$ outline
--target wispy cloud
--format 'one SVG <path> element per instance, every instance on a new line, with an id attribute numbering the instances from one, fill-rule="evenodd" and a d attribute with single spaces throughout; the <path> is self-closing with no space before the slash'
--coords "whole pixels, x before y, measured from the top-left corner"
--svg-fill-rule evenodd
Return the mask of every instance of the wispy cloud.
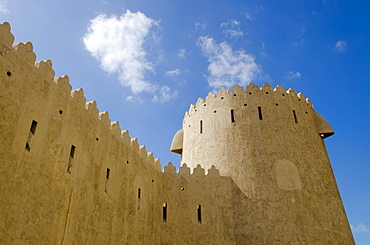
<path id="1" fill-rule="evenodd" d="M 346 48 L 347 44 L 347 42 L 345 41 L 337 41 L 335 45 L 335 50 L 336 50 L 340 52 L 344 52 Z"/>
<path id="2" fill-rule="evenodd" d="M 178 53 L 178 57 L 182 59 L 186 57 L 186 49 L 180 49 Z"/>
<path id="3" fill-rule="evenodd" d="M 195 25 L 196 30 L 202 30 L 206 29 L 207 25 L 208 24 L 204 23 L 196 22 Z"/>
<path id="4" fill-rule="evenodd" d="M 176 70 L 167 71 L 164 73 L 168 76 L 176 76 L 180 74 L 181 73 L 180 69 L 174 69 Z"/>
<path id="5" fill-rule="evenodd" d="M 178 97 L 178 91 L 173 91 L 170 87 L 166 86 L 160 87 L 159 94 L 154 96 L 152 100 L 154 102 L 165 102 L 169 101 Z"/>
<path id="6" fill-rule="evenodd" d="M 143 92 L 154 94 L 158 92 L 160 94 L 155 96 L 160 97 L 162 94 L 160 86 L 149 82 L 145 77 L 148 72 L 154 73 L 154 67 L 153 63 L 147 60 L 147 52 L 144 48 L 143 45 L 153 26 L 158 25 L 158 23 L 144 14 L 140 12 L 133 13 L 128 10 L 119 17 L 113 15 L 109 17 L 104 14 L 100 14 L 96 18 L 92 19 L 87 32 L 83 38 L 83 41 L 86 48 L 99 62 L 103 70 L 109 73 L 114 73 L 118 74 L 118 79 L 122 86 L 129 87 L 133 94 L 137 94 Z M 126 98 L 130 101 L 134 100 L 134 97 L 130 96 Z"/>
<path id="7" fill-rule="evenodd" d="M 7 2 L 4 0 L 0 0 L 0 13 L 1 13 L 5 14 L 10 13 L 10 12 L 7 7 L 6 8 Z"/>
<path id="8" fill-rule="evenodd" d="M 241 31 L 233 30 L 228 29 L 230 30 L 225 30 L 224 33 L 226 36 L 236 37 L 240 37 L 244 35 L 245 34 Z"/>
<path id="9" fill-rule="evenodd" d="M 230 21 L 221 23 L 220 26 L 220 28 L 224 29 L 223 32 L 226 37 L 229 36 L 235 38 L 240 37 L 244 35 L 244 32 L 240 30 L 240 22 L 236 20 L 232 20 Z"/>
<path id="10" fill-rule="evenodd" d="M 198 40 L 198 44 L 210 63 L 208 67 L 208 70 L 210 74 L 207 78 L 209 85 L 215 89 L 219 88 L 223 86 L 229 88 L 234 85 L 237 84 L 244 86 L 251 82 L 252 80 L 257 78 L 262 71 L 261 66 L 255 63 L 255 57 L 250 54 L 248 54 L 242 49 L 237 51 L 233 51 L 230 45 L 226 42 L 218 44 L 212 38 L 206 37 L 200 37 Z"/>
<path id="11" fill-rule="evenodd" d="M 357 224 L 359 225 L 357 226 L 350 225 L 351 229 L 352 229 L 353 233 L 368 232 L 369 232 L 369 230 L 364 224 L 360 223 L 361 224 Z"/>
<path id="12" fill-rule="evenodd" d="M 251 21 L 254 20 L 254 19 L 250 13 L 246 12 L 245 16 L 246 18 L 247 19 Z"/>
<path id="13" fill-rule="evenodd" d="M 293 80 L 301 78 L 301 73 L 298 71 L 289 71 L 288 70 L 286 79 L 291 80 Z"/>

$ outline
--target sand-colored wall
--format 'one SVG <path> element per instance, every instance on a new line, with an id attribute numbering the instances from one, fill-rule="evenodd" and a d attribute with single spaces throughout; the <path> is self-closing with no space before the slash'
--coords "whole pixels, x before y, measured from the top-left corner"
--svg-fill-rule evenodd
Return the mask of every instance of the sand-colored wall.
<path id="1" fill-rule="evenodd" d="M 251 84 L 247 91 L 236 86 L 231 94 L 223 88 L 218 96 L 210 94 L 206 101 L 200 100 L 184 118 L 183 159 L 184 164 L 178 171 L 169 163 L 162 173 L 159 161 L 134 139 L 130 138 L 127 130 L 121 130 L 118 122 L 111 122 L 107 112 L 100 113 L 95 102 L 86 102 L 82 89 L 71 91 L 68 76 L 55 78 L 51 61 L 35 62 L 36 56 L 31 43 L 13 45 L 14 38 L 10 32 L 10 25 L 4 22 L 0 27 L 0 183 L 2 190 L 0 194 L 0 244 L 354 244 L 322 139 L 317 132 L 311 104 L 293 92 L 288 93 L 279 86 L 274 93 L 267 84 L 260 90 Z M 262 108 L 263 120 L 258 119 L 258 105 Z M 203 133 L 199 135 L 199 120 L 203 120 Z M 294 122 L 292 110 L 297 111 L 298 123 Z M 234 122 L 231 122 L 230 110 L 234 110 Z M 163 210 L 167 212 L 164 220 Z"/>
<path id="2" fill-rule="evenodd" d="M 186 166 L 182 167 L 179 174 L 170 163 L 162 173 L 159 159 L 154 159 L 153 154 L 146 152 L 145 146 L 139 146 L 137 139 L 130 139 L 128 131 L 120 129 L 118 122 L 111 122 L 107 112 L 99 113 L 95 102 L 86 102 L 82 89 L 71 91 L 68 76 L 54 78 L 51 60 L 35 63 L 36 56 L 31 43 L 12 45 L 14 39 L 11 33 L 9 24 L 3 23 L 0 27 L 0 127 L 0 183 L 2 190 L 0 194 L 0 244 L 210 244 L 235 244 L 232 187 L 232 180 L 228 177 L 219 177 L 217 170 L 213 168 L 208 172 L 199 166 L 192 175 Z M 163 203 L 167 203 L 167 220 L 163 220 Z M 201 222 L 196 208 L 201 205 Z M 31 131 L 31 124 L 38 123 Z"/>
<path id="3" fill-rule="evenodd" d="M 191 105 L 183 120 L 183 137 L 182 162 L 193 168 L 201 161 L 204 167 L 208 168 L 213 165 L 220 171 L 220 175 L 230 176 L 243 194 L 236 201 L 235 207 L 240 215 L 236 223 L 236 241 L 240 244 L 289 244 L 298 241 L 308 244 L 353 244 L 353 239 L 322 138 L 319 134 L 316 124 L 316 115 L 312 105 L 302 94 L 298 94 L 292 89 L 286 90 L 279 85 L 274 89 L 266 83 L 260 88 L 251 83 L 245 90 L 237 84 L 231 91 L 222 88 L 217 95 L 210 93 L 205 100 L 200 98 L 195 105 Z M 246 198 L 250 200 L 250 210 L 238 202 Z"/>

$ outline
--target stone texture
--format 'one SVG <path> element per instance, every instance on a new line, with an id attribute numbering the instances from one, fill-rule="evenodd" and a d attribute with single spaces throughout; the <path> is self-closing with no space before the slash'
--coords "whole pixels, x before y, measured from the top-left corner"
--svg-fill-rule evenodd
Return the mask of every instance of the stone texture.
<path id="1" fill-rule="evenodd" d="M 199 99 L 196 106 L 192 105 L 184 118 L 183 135 L 176 140 L 175 151 L 183 154 L 183 164 L 179 171 L 169 163 L 162 173 L 159 160 L 146 151 L 145 146 L 140 146 L 137 139 L 131 139 L 127 130 L 121 130 L 118 122 L 111 122 L 108 112 L 98 112 L 96 101 L 86 102 L 82 89 L 71 91 L 68 76 L 55 78 L 51 60 L 33 63 L 35 58 L 31 43 L 13 45 L 14 38 L 7 22 L 0 25 L 0 147 L 0 184 L 2 188 L 0 196 L 0 244 L 354 244 L 353 240 L 322 139 L 317 131 L 314 112 L 311 104 L 302 96 L 297 96 L 293 90 L 288 93 L 281 87 L 273 89 L 267 84 L 260 89 L 251 83 L 246 91 L 237 86 L 232 93 L 223 88 L 218 95 L 209 94 L 206 100 Z M 263 120 L 259 120 L 258 107 L 262 108 Z M 292 110 L 296 113 L 298 124 L 294 120 Z M 200 120 L 203 128 L 200 135 Z"/>

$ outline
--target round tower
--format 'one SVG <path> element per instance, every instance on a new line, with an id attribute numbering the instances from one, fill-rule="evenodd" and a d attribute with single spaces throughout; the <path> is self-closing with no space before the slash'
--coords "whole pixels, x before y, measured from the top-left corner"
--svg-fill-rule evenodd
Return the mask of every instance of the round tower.
<path id="1" fill-rule="evenodd" d="M 264 84 L 260 89 L 252 83 L 245 90 L 236 84 L 231 93 L 222 87 L 217 96 L 210 92 L 205 100 L 199 98 L 195 105 L 191 105 L 183 120 L 183 127 L 175 136 L 170 150 L 182 155 L 181 163 L 185 163 L 191 168 L 195 168 L 199 163 L 207 170 L 213 165 L 220 171 L 220 175 L 231 177 L 236 185 L 249 201 L 253 210 L 239 210 L 248 213 L 250 221 L 240 220 L 241 223 L 269 232 L 283 224 L 287 230 L 280 232 L 294 234 L 293 230 L 301 229 L 298 236 L 280 240 L 286 242 L 293 241 L 305 234 L 313 237 L 302 240 L 313 242 L 320 237 L 328 237 L 327 242 L 335 242 L 339 233 L 340 240 L 354 243 L 339 194 L 323 140 L 334 133 L 330 126 L 322 116 L 314 111 L 312 104 L 301 93 L 297 94 L 293 89 L 286 90 L 279 84 L 274 90 L 269 84 Z M 254 240 L 255 243 L 263 240 Z M 256 230 L 250 232 L 256 234 Z"/>

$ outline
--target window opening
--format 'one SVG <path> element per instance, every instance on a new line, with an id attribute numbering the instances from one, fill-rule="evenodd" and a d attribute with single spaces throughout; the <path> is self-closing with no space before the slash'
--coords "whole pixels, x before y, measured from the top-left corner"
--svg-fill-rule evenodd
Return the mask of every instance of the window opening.
<path id="1" fill-rule="evenodd" d="M 262 113 L 262 108 L 260 107 L 258 107 L 259 120 L 263 120 Z"/>
<path id="2" fill-rule="evenodd" d="M 295 123 L 299 123 L 298 122 L 295 110 L 293 110 L 293 114 L 295 122 Z"/>
<path id="3" fill-rule="evenodd" d="M 163 203 L 163 211 L 162 209 L 163 213 L 163 223 L 166 223 L 167 221 L 167 203 Z"/>
<path id="4" fill-rule="evenodd" d="M 202 224 L 201 208 L 201 205 L 197 205 L 197 210 L 198 224 Z"/>
<path id="5" fill-rule="evenodd" d="M 61 110 L 59 110 L 59 114 L 63 114 L 63 111 Z"/>
<path id="6" fill-rule="evenodd" d="M 71 147 L 69 159 L 67 170 L 67 172 L 71 173 L 71 170 L 74 156 L 76 147 L 73 145 L 71 145 Z"/>
<path id="7" fill-rule="evenodd" d="M 203 122 L 201 119 L 200 124 L 200 134 L 202 134 L 203 130 Z"/>
<path id="8" fill-rule="evenodd" d="M 105 189 L 106 194 L 107 193 L 108 183 L 110 175 L 110 170 L 108 167 L 106 170 L 106 174 Z"/>
<path id="9" fill-rule="evenodd" d="M 231 110 L 231 122 L 234 123 L 235 121 L 234 114 L 234 110 Z"/>
<path id="10" fill-rule="evenodd" d="M 107 168 L 106 173 L 106 179 L 109 180 L 110 174 L 110 170 L 111 169 Z"/>
<path id="11" fill-rule="evenodd" d="M 140 210 L 140 202 L 141 194 L 141 190 L 142 189 L 138 188 L 138 193 L 137 206 L 137 210 Z"/>
<path id="12" fill-rule="evenodd" d="M 33 136 L 34 137 L 37 125 L 37 123 L 34 119 L 31 124 L 31 125 L 28 137 L 26 144 L 25 149 L 29 151 L 31 150 L 31 145 L 33 140 Z"/>
<path id="13" fill-rule="evenodd" d="M 7 76 L 11 76 L 11 72 L 8 71 L 7 74 Z"/>

